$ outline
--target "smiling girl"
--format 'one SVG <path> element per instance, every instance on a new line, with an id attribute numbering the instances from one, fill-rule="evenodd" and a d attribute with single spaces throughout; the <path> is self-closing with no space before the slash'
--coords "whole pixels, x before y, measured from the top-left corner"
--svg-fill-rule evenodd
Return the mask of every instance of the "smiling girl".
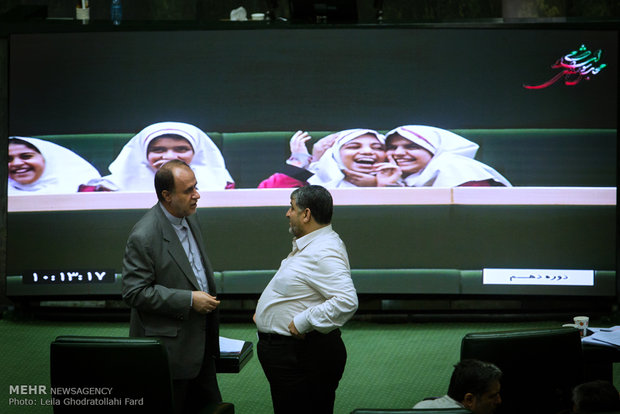
<path id="1" fill-rule="evenodd" d="M 125 191 L 144 192 L 153 190 L 153 182 L 155 173 L 162 165 L 171 160 L 176 159 L 186 162 L 194 172 L 198 181 L 199 188 L 203 190 L 216 190 L 234 188 L 234 181 L 227 170 L 224 159 L 220 151 L 207 134 L 194 125 L 178 122 L 160 122 L 146 127 L 131 139 L 123 148 L 118 156 L 108 167 L 111 174 L 98 181 L 87 183 L 98 191 Z"/>
<path id="2" fill-rule="evenodd" d="M 365 129 L 353 129 L 340 132 L 331 147 L 327 149 L 318 161 L 311 164 L 307 169 L 315 174 L 308 179 L 307 183 L 321 185 L 327 188 L 376 186 L 377 182 L 375 176 L 376 166 L 385 161 L 386 157 L 384 136 L 375 130 Z"/>
<path id="3" fill-rule="evenodd" d="M 66 148 L 48 141 L 29 137 L 10 137 L 8 148 L 8 195 L 44 194 L 57 194 L 78 192 L 78 188 L 80 184 L 91 179 L 99 178 L 100 174 L 93 166 L 77 154 Z"/>
<path id="4" fill-rule="evenodd" d="M 377 174 L 378 186 L 388 186 L 399 185 L 409 187 L 421 187 L 425 186 L 440 187 L 473 186 L 511 186 L 510 182 L 494 169 L 474 159 L 479 146 L 471 141 L 449 131 L 434 127 L 418 125 L 409 125 L 396 128 L 386 134 L 387 162 L 377 166 L 376 170 L 384 172 Z"/>

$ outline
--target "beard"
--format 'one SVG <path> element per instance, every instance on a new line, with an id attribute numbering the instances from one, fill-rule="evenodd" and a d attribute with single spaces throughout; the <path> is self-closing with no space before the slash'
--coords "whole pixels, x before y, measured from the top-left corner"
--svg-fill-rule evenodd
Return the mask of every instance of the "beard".
<path id="1" fill-rule="evenodd" d="M 296 226 L 291 223 L 289 223 L 289 230 L 288 228 L 289 233 L 295 237 L 299 237 L 300 232 L 298 227 Z"/>

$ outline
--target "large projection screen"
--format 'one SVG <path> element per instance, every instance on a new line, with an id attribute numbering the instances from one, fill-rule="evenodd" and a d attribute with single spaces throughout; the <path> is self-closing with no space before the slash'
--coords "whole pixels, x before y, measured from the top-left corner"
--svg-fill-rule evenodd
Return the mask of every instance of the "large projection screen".
<path id="1" fill-rule="evenodd" d="M 237 188 L 204 193 L 199 212 L 214 268 L 219 271 L 277 268 L 289 245 L 283 207 L 288 204 L 289 189 L 256 189 L 269 174 L 278 171 L 288 156 L 288 138 L 297 130 L 314 132 L 312 143 L 328 133 L 353 128 L 367 128 L 384 132 L 403 125 L 427 125 L 452 131 L 480 145 L 476 158 L 501 172 L 514 187 L 485 189 L 445 188 L 383 188 L 335 189 L 336 225 L 348 245 L 353 268 L 452 268 L 459 269 L 514 268 L 615 270 L 618 31 L 586 27 L 495 27 L 477 28 L 399 27 L 239 30 L 103 32 L 13 35 L 10 39 L 9 74 L 9 135 L 44 139 L 68 147 L 92 163 L 103 177 L 126 141 L 150 124 L 165 121 L 191 123 L 209 134 L 219 148 Z M 8 196 L 7 275 L 18 275 L 34 269 L 110 269 L 119 274 L 125 238 L 138 217 L 156 201 L 153 193 L 121 192 Z"/>

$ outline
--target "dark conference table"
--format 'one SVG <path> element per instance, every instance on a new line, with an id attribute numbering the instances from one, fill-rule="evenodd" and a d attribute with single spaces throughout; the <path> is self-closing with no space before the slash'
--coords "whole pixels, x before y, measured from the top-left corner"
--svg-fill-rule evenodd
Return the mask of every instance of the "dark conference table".
<path id="1" fill-rule="evenodd" d="M 584 381 L 605 380 L 613 383 L 613 364 L 620 361 L 620 348 L 602 345 L 595 345 L 587 343 L 583 343 L 582 345 L 584 365 Z"/>
<path id="2" fill-rule="evenodd" d="M 241 370 L 253 356 L 253 343 L 246 340 L 240 352 L 222 352 L 219 359 L 216 362 L 216 373 L 239 373 Z"/>

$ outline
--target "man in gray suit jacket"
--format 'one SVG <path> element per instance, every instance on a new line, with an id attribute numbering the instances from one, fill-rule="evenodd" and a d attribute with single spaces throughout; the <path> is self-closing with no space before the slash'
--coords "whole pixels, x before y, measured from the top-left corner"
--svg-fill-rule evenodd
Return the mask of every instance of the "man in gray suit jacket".
<path id="1" fill-rule="evenodd" d="M 212 269 L 208 259 L 197 219 L 195 215 L 199 196 L 195 174 L 184 161 L 172 160 L 160 167 L 155 176 L 155 187 L 159 202 L 147 212 L 134 227 L 127 242 L 123 263 L 122 297 L 131 308 L 130 337 L 157 337 L 165 346 L 168 352 L 174 387 L 175 405 L 182 412 L 195 412 L 208 403 L 221 401 L 215 370 L 215 358 L 219 357 L 219 333 L 218 306 Z"/>

